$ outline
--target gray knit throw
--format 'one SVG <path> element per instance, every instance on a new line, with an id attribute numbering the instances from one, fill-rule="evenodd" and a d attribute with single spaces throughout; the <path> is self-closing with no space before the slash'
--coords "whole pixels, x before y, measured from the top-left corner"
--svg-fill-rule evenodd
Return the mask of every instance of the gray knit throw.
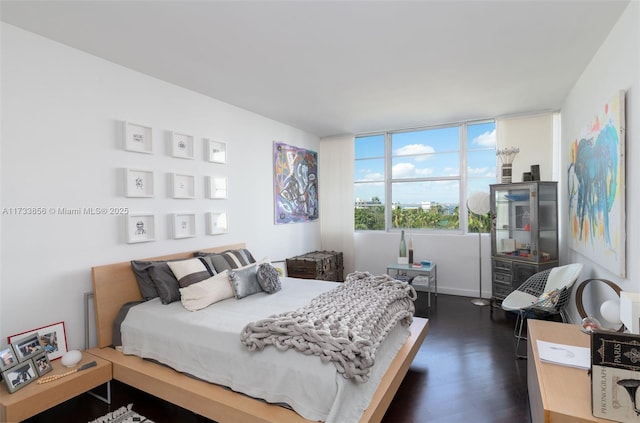
<path id="1" fill-rule="evenodd" d="M 332 361 L 339 372 L 346 378 L 362 383 L 368 380 L 371 369 L 375 362 L 376 351 L 389 332 L 399 322 L 405 326 L 409 326 L 413 319 L 416 292 L 409 284 L 395 280 L 387 275 L 374 276 L 366 272 L 356 272 L 348 275 L 344 283 L 333 289 L 314 298 L 309 305 L 255 322 L 250 323 L 242 330 L 241 341 L 250 351 L 261 350 L 269 344 L 283 351 L 292 348 L 305 354 L 318 356 L 324 361 Z"/>

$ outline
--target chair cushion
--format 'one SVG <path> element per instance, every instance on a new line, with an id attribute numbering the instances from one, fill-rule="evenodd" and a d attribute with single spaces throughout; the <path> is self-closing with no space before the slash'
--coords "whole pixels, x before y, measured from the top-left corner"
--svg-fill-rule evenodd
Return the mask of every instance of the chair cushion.
<path id="1" fill-rule="evenodd" d="M 502 304 L 502 308 L 507 311 L 515 311 L 527 308 L 532 306 L 539 298 L 535 296 L 518 290 L 512 292 L 503 300 Z"/>
<path id="2" fill-rule="evenodd" d="M 557 289 L 561 289 L 565 287 L 571 287 L 578 278 L 583 268 L 583 264 L 579 263 L 571 264 L 553 268 L 550 272 L 545 287 L 544 292 L 552 291 Z"/>

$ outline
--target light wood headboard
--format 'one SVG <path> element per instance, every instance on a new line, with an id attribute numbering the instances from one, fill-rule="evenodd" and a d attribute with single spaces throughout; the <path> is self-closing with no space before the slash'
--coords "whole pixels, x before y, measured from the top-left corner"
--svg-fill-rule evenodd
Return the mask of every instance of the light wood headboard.
<path id="1" fill-rule="evenodd" d="M 138 301 L 142 299 L 130 261 L 93 267 L 92 272 L 96 326 L 98 347 L 103 348 L 112 345 L 113 323 L 122 305 L 132 301 Z M 142 259 L 140 260 L 163 260 L 184 259 L 193 257 L 195 251 L 191 251 L 164 256 Z M 244 243 L 240 243 L 198 250 L 197 251 L 217 253 L 232 249 L 246 248 Z"/>

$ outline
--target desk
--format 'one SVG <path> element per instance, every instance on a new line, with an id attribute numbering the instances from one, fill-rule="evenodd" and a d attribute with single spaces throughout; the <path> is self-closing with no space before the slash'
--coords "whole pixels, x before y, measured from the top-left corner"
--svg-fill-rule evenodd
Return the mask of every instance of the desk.
<path id="1" fill-rule="evenodd" d="M 540 340 L 557 343 L 586 347 L 590 347 L 590 337 L 580 331 L 578 326 L 549 321 L 528 319 L 528 354 L 527 373 L 529 400 L 531 409 L 532 423 L 601 422 L 611 423 L 611 420 L 606 420 L 594 417 L 592 413 L 591 398 L 591 380 L 586 370 L 540 362 L 536 340 Z"/>
<path id="2" fill-rule="evenodd" d="M 431 307 L 431 285 L 433 284 L 435 297 L 437 297 L 437 268 L 436 264 L 432 262 L 429 266 L 414 267 L 410 264 L 391 264 L 387 265 L 387 274 L 391 275 L 391 271 L 395 271 L 395 275 L 403 274 L 404 275 L 411 273 L 422 276 L 428 276 L 428 283 L 425 285 L 413 285 L 414 289 L 418 291 L 428 292 L 428 307 Z"/>

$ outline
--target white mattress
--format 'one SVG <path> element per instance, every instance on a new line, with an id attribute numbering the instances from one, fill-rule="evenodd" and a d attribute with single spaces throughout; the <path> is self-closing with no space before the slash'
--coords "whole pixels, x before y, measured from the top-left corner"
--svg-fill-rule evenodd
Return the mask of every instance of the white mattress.
<path id="1" fill-rule="evenodd" d="M 157 298 L 131 308 L 121 327 L 124 353 L 154 359 L 177 370 L 272 403 L 285 403 L 306 419 L 340 423 L 357 422 L 366 408 L 388 366 L 409 335 L 408 328 L 397 325 L 377 351 L 375 364 L 368 382 L 360 384 L 342 377 L 331 362 L 323 362 L 318 356 L 309 356 L 293 350 L 280 351 L 273 347 L 267 347 L 262 351 L 250 352 L 240 343 L 240 333 L 247 323 L 265 318 L 271 315 L 292 310 L 305 305 L 314 297 L 337 286 L 335 282 L 282 278 L 282 290 L 274 294 L 259 293 L 239 300 L 227 299 L 196 312 L 186 311 L 179 302 L 163 306 Z"/>

